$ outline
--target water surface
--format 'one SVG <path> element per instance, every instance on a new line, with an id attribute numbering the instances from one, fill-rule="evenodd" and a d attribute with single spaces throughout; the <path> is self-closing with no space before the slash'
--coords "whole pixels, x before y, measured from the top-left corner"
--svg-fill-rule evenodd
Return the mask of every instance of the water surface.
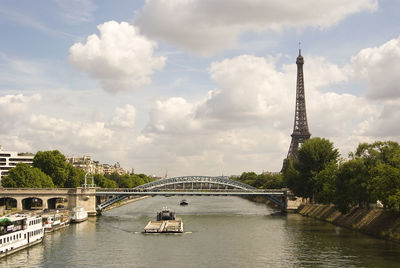
<path id="1" fill-rule="evenodd" d="M 104 213 L 101 217 L 91 218 L 86 222 L 73 225 L 61 231 L 46 235 L 43 244 L 22 251 L 0 261 L 0 267 L 184 267 L 400 267 L 400 245 L 371 237 L 359 233 L 295 214 L 281 215 L 278 211 L 263 204 L 259 204 L 237 197 L 204 197 L 186 196 L 189 206 L 178 206 L 182 197 L 153 197 L 126 205 Z M 163 206 L 167 206 L 176 212 L 177 216 L 183 218 L 185 234 L 141 234 L 143 228 L 149 220 L 155 220 L 156 214 Z"/>

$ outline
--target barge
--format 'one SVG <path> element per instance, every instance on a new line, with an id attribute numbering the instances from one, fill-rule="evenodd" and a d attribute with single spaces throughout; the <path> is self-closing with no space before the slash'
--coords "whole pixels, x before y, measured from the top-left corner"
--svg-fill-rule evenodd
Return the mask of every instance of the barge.
<path id="1" fill-rule="evenodd" d="M 175 217 L 175 213 L 170 211 L 168 208 L 163 208 L 163 210 L 162 211 L 157 213 L 157 221 L 150 221 L 144 228 L 144 233 L 183 233 L 183 223 L 182 219 L 178 218 Z"/>

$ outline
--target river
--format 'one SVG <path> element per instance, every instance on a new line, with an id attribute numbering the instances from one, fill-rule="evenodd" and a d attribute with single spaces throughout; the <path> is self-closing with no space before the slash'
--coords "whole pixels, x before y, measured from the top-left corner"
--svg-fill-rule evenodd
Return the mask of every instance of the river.
<path id="1" fill-rule="evenodd" d="M 184 207 L 178 206 L 182 197 L 154 197 L 131 203 L 104 213 L 101 217 L 91 218 L 86 222 L 73 225 L 63 230 L 46 235 L 43 243 L 0 260 L 0 267 L 400 267 L 400 245 L 375 238 L 296 214 L 281 215 L 278 211 L 263 204 L 259 204 L 237 197 L 204 197 L 186 196 L 189 205 Z M 166 205 L 184 220 L 184 234 L 142 234 L 141 232 L 149 220 L 155 220 L 156 212 Z"/>

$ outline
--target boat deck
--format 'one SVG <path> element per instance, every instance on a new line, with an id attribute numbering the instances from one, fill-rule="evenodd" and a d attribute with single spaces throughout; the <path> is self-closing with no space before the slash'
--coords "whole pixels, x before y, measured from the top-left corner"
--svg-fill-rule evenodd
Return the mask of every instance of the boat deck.
<path id="1" fill-rule="evenodd" d="M 151 221 L 145 226 L 144 231 L 146 233 L 182 233 L 183 231 L 183 222 L 180 218 L 175 220 L 155 221 Z"/>

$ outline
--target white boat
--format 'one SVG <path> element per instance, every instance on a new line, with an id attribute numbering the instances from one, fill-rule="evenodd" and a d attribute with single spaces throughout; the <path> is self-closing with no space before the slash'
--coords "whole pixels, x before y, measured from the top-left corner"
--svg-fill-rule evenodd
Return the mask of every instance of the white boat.
<path id="1" fill-rule="evenodd" d="M 70 218 L 71 222 L 76 223 L 80 222 L 85 221 L 88 219 L 88 214 L 83 207 L 75 207 L 74 209 L 73 207 L 71 214 L 70 213 Z"/>
<path id="2" fill-rule="evenodd" d="M 1 258 L 28 247 L 40 243 L 43 239 L 44 233 L 44 229 L 41 216 L 17 215 L 14 215 L 6 217 L 0 217 L 0 258 Z"/>
<path id="3" fill-rule="evenodd" d="M 69 218 L 57 212 L 58 213 L 52 214 L 43 214 L 42 216 L 43 220 L 43 224 L 45 232 L 51 232 L 68 226 L 69 224 Z"/>

